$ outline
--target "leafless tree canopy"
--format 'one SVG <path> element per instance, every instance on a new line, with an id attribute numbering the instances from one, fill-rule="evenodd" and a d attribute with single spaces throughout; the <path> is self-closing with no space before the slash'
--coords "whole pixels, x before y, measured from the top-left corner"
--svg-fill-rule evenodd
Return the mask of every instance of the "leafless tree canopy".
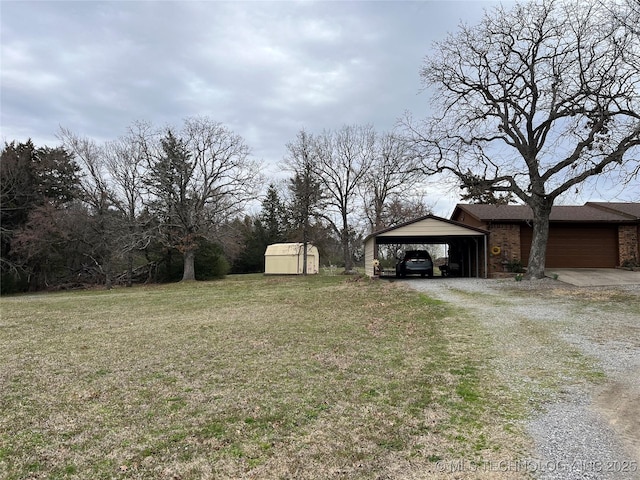
<path id="1" fill-rule="evenodd" d="M 353 268 L 353 263 L 350 246 L 350 238 L 353 226 L 349 219 L 356 207 L 356 200 L 358 191 L 374 157 L 374 150 L 375 134 L 372 126 L 347 125 L 336 131 L 326 131 L 316 137 L 314 154 L 315 158 L 314 171 L 323 188 L 327 208 L 333 211 L 339 219 L 336 223 L 330 215 L 326 217 L 340 237 L 343 248 L 345 270 L 349 271 Z"/>
<path id="2" fill-rule="evenodd" d="M 215 229 L 229 218 L 242 212 L 248 201 L 254 199 L 261 181 L 259 164 L 249 157 L 249 148 L 241 137 L 220 124 L 205 117 L 193 117 L 185 120 L 175 137 L 170 132 L 165 135 L 145 122 L 134 122 L 126 135 L 117 140 L 98 145 L 95 141 L 82 138 L 62 128 L 59 136 L 65 145 L 76 157 L 87 173 L 82 180 L 83 198 L 102 218 L 100 225 L 105 231 L 101 238 L 117 240 L 118 246 L 108 246 L 104 250 L 112 253 L 100 262 L 103 269 L 113 255 L 125 256 L 129 262 L 129 275 L 133 268 L 132 251 L 144 248 L 153 236 L 162 239 L 167 246 L 180 249 L 185 257 L 183 280 L 195 279 L 194 256 L 200 238 L 215 238 Z M 162 209 L 163 229 L 156 225 L 154 232 L 144 224 L 143 208 Z M 169 144 L 167 137 L 175 140 L 175 152 L 162 148 Z M 118 211 L 120 215 L 114 225 L 110 225 L 112 210 Z M 115 227 L 121 230 L 118 236 L 112 233 Z M 174 158 L 180 153 L 185 153 L 183 158 Z"/>
<path id="3" fill-rule="evenodd" d="M 364 201 L 364 209 L 372 232 L 388 227 L 406 220 L 404 216 L 398 214 L 398 206 L 403 204 L 406 208 L 411 202 L 407 198 L 415 191 L 416 187 L 422 176 L 417 157 L 413 153 L 406 138 L 395 132 L 387 132 L 376 136 L 375 151 L 371 165 L 363 180 L 362 196 Z M 418 210 L 425 209 L 424 204 L 420 200 L 417 204 Z M 413 218 L 420 215 L 413 215 Z"/>
<path id="4" fill-rule="evenodd" d="M 298 134 L 296 140 L 287 145 L 288 153 L 283 167 L 293 173 L 290 186 L 297 205 L 291 211 L 308 220 L 310 216 L 323 219 L 340 239 L 346 271 L 352 268 L 354 252 L 359 247 L 362 234 L 400 223 L 409 217 L 414 218 L 427 210 L 422 199 L 415 198 L 416 188 L 423 176 L 419 163 L 410 143 L 400 132 L 388 132 L 378 133 L 369 125 L 346 125 L 336 130 L 327 130 L 315 135 L 302 130 Z"/>
<path id="5" fill-rule="evenodd" d="M 434 116 L 419 124 L 406 122 L 429 171 L 454 173 L 473 198 L 487 192 L 514 196 L 532 208 L 536 219 L 529 266 L 529 276 L 539 277 L 544 274 L 544 254 L 548 233 L 548 215 L 555 200 L 590 177 L 619 169 L 637 167 L 640 138 L 640 38 L 637 29 L 619 20 L 635 6 L 629 2 L 607 3 L 579 0 L 545 0 L 500 7 L 487 13 L 477 26 L 461 25 L 459 30 L 434 46 L 433 53 L 426 58 L 421 73 L 425 86 L 434 88 Z"/>
<path id="6" fill-rule="evenodd" d="M 249 148 L 242 137 L 234 133 L 221 124 L 206 117 L 187 118 L 176 137 L 170 130 L 161 139 L 162 146 L 151 160 L 150 167 L 154 180 L 151 184 L 151 197 L 164 208 L 173 226 L 172 235 L 184 257 L 184 269 L 183 280 L 195 280 L 194 260 L 199 238 L 215 238 L 215 228 L 227 218 L 242 212 L 248 201 L 255 198 L 261 179 L 260 167 L 249 155 Z"/>

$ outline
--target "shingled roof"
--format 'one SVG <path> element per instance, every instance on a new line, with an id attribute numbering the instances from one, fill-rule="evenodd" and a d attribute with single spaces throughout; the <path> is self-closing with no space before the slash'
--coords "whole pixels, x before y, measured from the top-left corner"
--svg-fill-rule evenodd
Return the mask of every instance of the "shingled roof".
<path id="1" fill-rule="evenodd" d="M 640 204 L 635 203 L 620 203 L 593 202 L 580 206 L 553 206 L 550 217 L 550 222 L 565 222 L 626 223 L 640 219 Z M 533 220 L 533 213 L 529 206 L 516 205 L 458 204 L 451 218 L 455 218 L 457 210 L 461 210 L 483 222 L 524 222 Z"/>
<path id="2" fill-rule="evenodd" d="M 640 203 L 633 203 L 611 202 L 587 202 L 586 206 L 587 205 L 592 206 L 603 209 L 619 212 L 632 217 L 636 219 L 640 219 Z"/>

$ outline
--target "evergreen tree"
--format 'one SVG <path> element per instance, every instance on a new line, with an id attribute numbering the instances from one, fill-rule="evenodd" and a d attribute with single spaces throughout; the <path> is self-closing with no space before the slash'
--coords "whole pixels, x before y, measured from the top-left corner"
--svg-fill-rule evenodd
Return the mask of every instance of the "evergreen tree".
<path id="1" fill-rule="evenodd" d="M 177 248 L 183 255 L 184 266 L 183 279 L 195 279 L 195 253 L 198 245 L 199 223 L 195 217 L 197 212 L 193 210 L 197 200 L 190 186 L 194 165 L 190 154 L 184 141 L 176 137 L 172 131 L 168 130 L 165 137 L 161 139 L 161 155 L 150 167 L 147 183 L 153 196 L 150 206 L 153 213 L 160 218 L 163 231 L 163 239 L 168 248 Z"/>
<path id="2" fill-rule="evenodd" d="M 275 185 L 273 183 L 269 185 L 266 197 L 262 203 L 262 210 L 260 216 L 260 226 L 264 231 L 265 237 L 265 241 L 269 244 L 284 242 L 286 240 L 287 228 L 286 209 L 284 204 L 281 200 Z"/>
<path id="3" fill-rule="evenodd" d="M 59 244 L 60 238 L 46 233 L 52 231 L 54 218 L 59 210 L 79 196 L 79 167 L 70 153 L 63 148 L 36 147 L 29 139 L 26 143 L 6 142 L 0 154 L 0 232 L 2 287 L 4 293 L 16 287 L 22 272 L 31 282 L 30 288 L 37 288 L 40 277 L 47 274 L 42 269 L 45 264 L 55 269 L 59 262 L 49 262 L 48 255 L 58 255 L 57 248 L 65 248 Z M 27 251 L 17 252 L 15 248 L 18 236 L 25 238 L 37 238 L 40 252 L 38 262 L 31 261 L 36 257 L 28 257 L 24 255 Z"/>
<path id="4" fill-rule="evenodd" d="M 295 175 L 289 180 L 288 187 L 291 197 L 289 209 L 291 227 L 290 236 L 304 244 L 303 274 L 306 274 L 307 258 L 307 245 L 312 239 L 312 225 L 311 221 L 315 216 L 320 214 L 320 210 L 323 200 L 321 183 L 314 168 L 315 158 L 314 138 L 303 130 L 298 133 L 295 143 L 289 143 L 287 147 L 289 152 L 287 163 Z"/>

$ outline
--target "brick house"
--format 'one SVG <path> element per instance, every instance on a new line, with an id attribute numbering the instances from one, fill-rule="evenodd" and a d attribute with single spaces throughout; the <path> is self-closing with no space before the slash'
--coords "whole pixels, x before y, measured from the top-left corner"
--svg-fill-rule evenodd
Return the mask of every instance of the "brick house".
<path id="1" fill-rule="evenodd" d="M 546 267 L 551 268 L 611 268 L 640 262 L 640 203 L 589 202 L 581 206 L 553 206 L 550 218 L 550 228 L 546 259 Z M 526 267 L 529 255 L 533 230 L 531 209 L 526 206 L 508 205 L 457 204 L 451 217 L 451 221 L 488 231 L 488 245 L 486 262 L 487 276 L 497 276 L 508 269 L 513 262 L 519 262 Z"/>

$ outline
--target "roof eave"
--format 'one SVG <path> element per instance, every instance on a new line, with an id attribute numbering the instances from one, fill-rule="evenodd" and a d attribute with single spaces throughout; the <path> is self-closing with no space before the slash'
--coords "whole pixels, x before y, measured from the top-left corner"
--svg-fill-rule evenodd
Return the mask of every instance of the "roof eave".
<path id="1" fill-rule="evenodd" d="M 489 233 L 487 230 L 476 227 L 470 226 L 466 224 L 452 220 L 436 216 L 432 214 L 429 214 L 418 218 L 395 226 L 386 228 L 375 232 L 373 232 L 365 237 L 364 242 L 365 244 L 371 238 L 379 236 L 383 234 L 422 221 L 429 219 L 440 221 L 467 229 L 477 231 L 479 235 L 485 235 Z"/>

